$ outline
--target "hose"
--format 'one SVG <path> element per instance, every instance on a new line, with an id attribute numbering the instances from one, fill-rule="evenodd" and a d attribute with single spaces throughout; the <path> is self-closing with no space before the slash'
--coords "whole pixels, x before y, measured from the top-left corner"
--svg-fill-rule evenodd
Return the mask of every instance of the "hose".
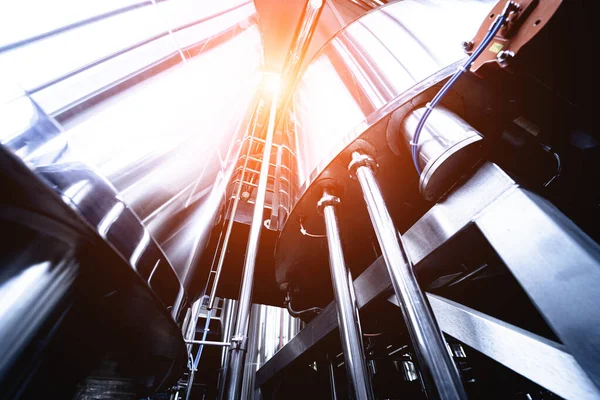
<path id="1" fill-rule="evenodd" d="M 300 231 L 302 235 L 314 238 L 325 238 L 326 236 L 327 235 L 319 234 L 312 234 L 307 231 L 304 227 L 302 222 L 301 220 L 299 221 L 300 227 Z"/>
<path id="2" fill-rule="evenodd" d="M 556 161 L 556 171 L 554 175 L 542 186 L 544 187 L 548 187 L 555 179 L 559 177 L 562 171 L 562 166 L 561 159 L 558 153 L 554 152 L 553 152 L 551 148 L 547 146 L 543 146 L 544 150 L 549 153 L 552 153 Z"/>
<path id="3" fill-rule="evenodd" d="M 318 307 L 314 307 L 303 310 L 297 311 L 294 310 L 291 305 L 291 297 L 289 292 L 287 292 L 286 297 L 284 303 L 290 315 L 298 318 L 302 316 L 303 314 L 311 312 L 318 314 L 322 312 L 322 309 Z"/>
<path id="4" fill-rule="evenodd" d="M 513 8 L 519 6 L 511 1 L 508 1 L 502 13 L 498 15 L 494 22 L 491 25 L 486 35 L 480 44 L 475 50 L 463 66 L 459 67 L 457 72 L 448 80 L 434 97 L 431 102 L 427 103 L 426 109 L 417 126 L 411 145 L 413 163 L 419 175 L 422 173 L 418 160 L 418 144 L 420 135 L 427 119 L 433 110 L 456 82 L 465 72 L 469 70 L 472 64 L 486 48 L 504 24 L 509 13 Z"/>

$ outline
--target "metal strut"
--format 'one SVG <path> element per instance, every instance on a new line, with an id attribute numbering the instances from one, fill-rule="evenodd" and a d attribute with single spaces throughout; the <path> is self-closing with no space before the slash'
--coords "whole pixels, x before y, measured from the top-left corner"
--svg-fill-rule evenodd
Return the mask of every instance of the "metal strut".
<path id="1" fill-rule="evenodd" d="M 285 111 L 290 100 L 293 87 L 295 83 L 311 38 L 315 30 L 317 22 L 321 13 L 323 4 L 323 0 L 308 0 L 300 23 L 295 34 L 294 42 L 286 59 L 282 74 L 283 90 L 283 98 L 279 106 L 280 114 L 277 113 L 279 100 L 279 87 L 273 90 L 266 137 L 264 146 L 256 197 L 244 264 L 235 329 L 231 338 L 230 361 L 228 368 L 225 395 L 225 399 L 236 400 L 240 398 L 245 353 L 247 344 L 255 264 L 263 223 L 263 214 L 265 206 L 271 150 L 273 146 L 273 138 L 276 126 Z"/>
<path id="2" fill-rule="evenodd" d="M 400 235 L 397 230 L 389 213 L 374 174 L 377 165 L 373 157 L 354 151 L 349 166 L 350 175 L 359 181 L 368 210 L 398 302 L 401 306 L 402 313 L 411 339 L 429 397 L 446 400 L 467 398 L 457 368 L 451 358 L 439 328 L 434 318 L 428 302 L 420 288 L 411 263 L 407 255 Z"/>
<path id="3" fill-rule="evenodd" d="M 282 74 L 283 79 L 282 95 L 280 107 L 280 114 L 276 116 L 275 126 L 277 127 L 283 119 L 286 111 L 293 97 L 294 89 L 298 82 L 298 78 L 309 46 L 321 14 L 323 9 L 324 0 L 307 0 L 298 26 L 294 35 L 294 41 L 286 58 L 284 65 Z"/>
<path id="4" fill-rule="evenodd" d="M 325 221 L 329 253 L 331 275 L 334 292 L 340 336 L 350 388 L 354 399 L 374 399 L 369 372 L 366 364 L 357 303 L 351 274 L 345 263 L 335 208 L 340 203 L 340 199 L 325 189 L 322 197 L 317 204 L 318 211 L 323 214 Z"/>
<path id="5" fill-rule="evenodd" d="M 267 130 L 254 209 L 246 251 L 246 257 L 244 262 L 243 271 L 235 329 L 231 340 L 232 346 L 230 350 L 230 362 L 227 379 L 225 399 L 239 399 L 243 375 L 244 360 L 247 343 L 255 265 L 263 224 L 263 216 L 271 152 L 275 126 L 275 118 L 278 100 L 278 89 L 273 90 Z"/>
<path id="6" fill-rule="evenodd" d="M 210 292 L 207 308 L 209 310 L 213 309 L 218 286 L 226 255 L 229 242 L 233 228 L 236 213 L 239 205 L 242 188 L 244 185 L 244 180 L 247 169 L 248 162 L 253 143 L 256 138 L 257 115 L 260 111 L 261 105 L 259 102 L 256 112 L 251 130 L 246 137 L 250 139 L 249 140 L 239 181 L 229 216 L 229 218 L 220 252 L 216 270 L 214 270 L 215 275 Z M 210 282 L 210 274 L 214 271 L 211 269 L 209 276 L 209 280 Z M 209 285 L 207 281 L 207 290 Z"/>
<path id="7" fill-rule="evenodd" d="M 189 353 L 191 353 L 193 344 L 199 344 L 201 347 L 195 360 L 191 364 L 185 396 L 186 400 L 190 398 L 196 367 L 202 353 L 202 346 L 207 345 L 211 345 L 211 342 L 205 341 L 196 341 L 195 338 L 197 323 L 201 312 L 204 308 L 208 311 L 207 320 L 207 326 L 210 322 L 216 298 L 216 293 L 220 278 L 228 245 L 232 231 L 235 216 L 240 199 L 241 190 L 244 183 L 244 177 L 247 170 L 248 159 L 254 142 L 258 115 L 262 106 L 260 101 L 254 111 L 254 116 L 251 129 L 249 128 L 241 141 L 240 150 L 241 151 L 245 142 L 248 141 L 245 159 L 241 172 L 241 178 L 236 192 L 235 197 L 226 213 L 230 217 L 225 232 L 220 235 L 218 242 L 218 247 L 220 244 L 220 251 L 216 269 L 213 269 L 216 259 L 214 257 L 208 276 L 204 291 L 206 293 L 210 292 L 210 295 L 204 295 L 195 301 L 190 309 L 190 317 L 186 326 L 184 334 L 185 342 Z M 230 344 L 225 345 L 220 345 L 227 348 Z M 205 305 L 205 299 L 209 300 Z M 227 353 L 223 350 L 223 354 Z"/>

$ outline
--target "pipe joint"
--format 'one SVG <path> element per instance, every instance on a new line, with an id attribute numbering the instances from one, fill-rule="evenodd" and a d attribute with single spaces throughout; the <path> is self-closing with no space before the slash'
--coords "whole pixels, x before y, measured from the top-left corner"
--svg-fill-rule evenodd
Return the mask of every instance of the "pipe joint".
<path id="1" fill-rule="evenodd" d="M 349 164 L 348 169 L 351 178 L 356 180 L 356 173 L 359 167 L 366 167 L 370 169 L 373 173 L 377 173 L 378 165 L 374 158 L 367 154 L 361 153 L 356 151 L 352 153 L 352 159 Z"/>
<path id="2" fill-rule="evenodd" d="M 320 215 L 323 215 L 323 211 L 326 206 L 336 206 L 340 204 L 341 202 L 339 198 L 338 197 L 328 193 L 329 192 L 325 191 L 322 197 L 317 203 L 317 210 Z"/>

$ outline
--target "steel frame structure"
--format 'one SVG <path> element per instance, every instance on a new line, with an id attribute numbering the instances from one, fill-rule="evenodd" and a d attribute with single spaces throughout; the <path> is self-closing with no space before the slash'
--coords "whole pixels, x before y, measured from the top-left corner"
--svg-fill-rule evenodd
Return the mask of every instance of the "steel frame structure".
<path id="1" fill-rule="evenodd" d="M 471 347 L 545 388 L 565 398 L 591 399 L 600 397 L 599 365 L 598 354 L 588 350 L 598 346 L 600 311 L 593 304 L 600 286 L 600 247 L 546 200 L 520 187 L 494 163 L 484 162 L 472 175 L 429 211 L 402 236 L 407 253 L 413 262 L 417 276 L 435 268 L 439 277 L 443 258 L 449 254 L 464 251 L 468 243 L 468 236 L 474 233 L 484 238 L 513 275 L 563 344 L 555 342 L 450 300 L 427 292 L 427 297 L 441 330 L 446 334 Z M 316 351 L 327 336 L 337 328 L 336 308 L 333 301 L 293 339 L 257 371 L 256 386 L 264 386 L 297 361 L 304 360 Z M 396 304 L 383 256 L 379 258 L 354 281 L 357 305 L 361 309 L 376 299 L 385 297 Z M 529 246 L 521 246 L 525 239 Z"/>

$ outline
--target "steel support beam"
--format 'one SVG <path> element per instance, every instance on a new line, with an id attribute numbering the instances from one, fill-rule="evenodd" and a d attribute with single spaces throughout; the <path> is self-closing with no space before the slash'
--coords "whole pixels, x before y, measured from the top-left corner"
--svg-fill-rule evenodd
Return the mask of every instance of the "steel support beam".
<path id="1" fill-rule="evenodd" d="M 573 399 L 600 399 L 600 393 L 591 380 L 564 346 L 475 310 L 439 296 L 428 294 L 428 298 L 441 328 L 446 333 L 518 373 L 564 398 Z M 392 295 L 388 300 L 395 304 L 395 300 Z"/>
<path id="2" fill-rule="evenodd" d="M 403 235 L 406 251 L 413 261 L 417 272 L 433 267 L 438 252 L 449 247 L 457 247 L 463 252 L 465 244 L 448 240 L 469 226 L 477 228 L 514 275 L 566 347 L 546 340 L 513 326 L 460 305 L 432 300 L 433 310 L 442 330 L 537 383 L 568 398 L 600 397 L 592 379 L 600 363 L 593 363 L 598 347 L 592 346 L 598 338 L 598 303 L 600 296 L 595 288 L 600 287 L 600 247 L 549 203 L 519 187 L 494 164 L 485 163 L 464 183 L 428 212 Z M 326 336 L 337 328 L 335 309 L 333 302 L 303 330 L 259 370 L 257 376 L 258 385 L 264 384 L 280 371 L 312 349 Z M 376 297 L 390 293 L 391 285 L 381 256 L 354 281 L 358 307 L 361 308 Z M 445 322 L 450 308 L 457 315 L 472 314 L 481 324 L 460 324 L 467 333 L 457 333 L 454 327 Z M 482 347 L 472 339 L 480 337 L 493 341 L 493 346 Z M 530 358 L 539 358 L 543 352 L 547 355 L 543 364 L 532 364 Z M 491 328 L 498 332 L 511 333 L 489 336 Z M 580 342 L 572 344 L 564 337 L 572 339 L 579 337 Z M 523 346 L 532 352 L 516 352 Z M 563 376 L 556 379 L 557 370 Z M 505 350 L 493 352 L 493 348 Z"/>
<path id="3" fill-rule="evenodd" d="M 210 341 L 198 340 L 185 340 L 186 344 L 197 344 L 205 346 L 214 346 L 227 347 L 231 345 L 231 343 L 227 342 Z"/>
<path id="4" fill-rule="evenodd" d="M 598 388 L 600 388 L 600 305 L 600 247 L 551 204 L 538 196 L 525 190 L 519 189 L 508 193 L 475 221 L 477 227 L 511 272 L 561 341 L 568 347 L 569 351 L 585 369 Z"/>
<path id="5" fill-rule="evenodd" d="M 600 392 L 582 368 L 564 346 L 450 300 L 428 293 L 427 295 L 437 320 L 442 331 L 540 385 L 565 398 L 582 399 L 600 399 Z M 262 385 L 277 375 L 277 373 L 314 348 L 329 334 L 335 331 L 337 327 L 335 311 L 335 304 L 331 303 L 291 341 L 268 361 L 257 373 L 257 385 Z M 354 281 L 360 308 L 364 307 L 370 300 L 391 293 L 391 284 L 381 257 Z M 391 295 L 388 300 L 397 305 L 395 296 Z M 385 281 L 383 285 L 381 279 Z"/>

